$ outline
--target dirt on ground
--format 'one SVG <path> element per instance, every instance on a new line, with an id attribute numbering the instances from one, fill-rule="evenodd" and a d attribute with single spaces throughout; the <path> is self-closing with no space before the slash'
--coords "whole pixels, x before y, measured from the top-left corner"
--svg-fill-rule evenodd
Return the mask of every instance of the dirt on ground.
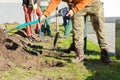
<path id="1" fill-rule="evenodd" d="M 43 47 L 38 45 L 34 45 L 33 42 L 31 42 L 27 39 L 25 31 L 25 29 L 22 29 L 14 33 L 14 35 L 9 36 L 4 30 L 0 29 L 0 71 L 5 71 L 13 67 L 20 67 L 24 69 L 37 68 L 45 67 L 45 66 L 49 67 L 58 66 L 64 66 L 64 64 L 63 63 L 58 61 L 49 62 L 43 61 L 45 62 L 38 62 L 37 58 L 36 57 L 40 54 L 44 53 L 46 52 L 38 51 L 27 51 L 26 48 L 28 47 L 38 49 L 42 49 Z M 38 42 L 40 41 L 39 35 L 34 33 L 34 37 L 37 43 Z M 50 44 L 51 40 L 46 40 L 45 44 L 46 43 L 49 42 Z M 25 65 L 20 65 L 23 64 Z"/>

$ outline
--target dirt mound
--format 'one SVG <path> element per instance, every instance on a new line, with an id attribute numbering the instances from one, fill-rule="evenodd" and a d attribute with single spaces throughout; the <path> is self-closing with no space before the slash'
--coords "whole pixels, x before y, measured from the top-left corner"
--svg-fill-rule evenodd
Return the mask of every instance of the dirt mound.
<path id="1" fill-rule="evenodd" d="M 16 36 L 15 38 L 15 36 L 13 37 L 14 36 L 7 38 L 7 37 L 5 32 L 1 29 L 0 30 L 0 70 L 4 70 L 8 69 L 12 67 L 19 66 L 19 64 L 23 62 L 24 63 L 26 61 L 28 56 L 26 55 L 24 49 L 23 51 L 22 46 L 19 45 L 19 43 L 15 43 L 20 39 Z M 15 39 L 18 38 L 18 40 Z"/>
<path id="2" fill-rule="evenodd" d="M 41 54 L 40 50 L 39 52 L 35 51 L 28 51 L 27 52 L 26 47 L 38 49 L 44 48 L 40 46 L 33 45 L 33 43 L 27 40 L 26 37 L 25 31 L 24 29 L 22 30 L 17 31 L 14 35 L 10 36 L 6 36 L 6 34 L 1 28 L 0 31 L 0 71 L 6 70 L 12 67 L 20 67 L 26 69 L 35 68 L 39 68 L 47 66 L 47 67 L 50 66 L 48 67 L 60 66 L 60 67 L 65 65 L 62 62 L 58 61 L 49 61 L 43 60 L 45 61 L 40 62 L 37 57 L 39 53 L 40 54 Z M 36 39 L 37 42 L 39 39 L 39 38 L 38 34 L 34 34 Z"/>

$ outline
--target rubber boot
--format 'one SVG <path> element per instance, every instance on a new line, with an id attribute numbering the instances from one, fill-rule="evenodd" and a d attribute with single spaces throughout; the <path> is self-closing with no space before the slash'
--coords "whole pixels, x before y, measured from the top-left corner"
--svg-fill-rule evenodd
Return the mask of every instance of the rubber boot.
<path id="1" fill-rule="evenodd" d="M 75 59 L 72 60 L 73 63 L 77 63 L 83 61 L 85 57 L 84 52 L 84 50 L 82 49 L 77 49 L 79 48 L 75 49 L 76 56 Z"/>
<path id="2" fill-rule="evenodd" d="M 71 43 L 70 47 L 66 50 L 63 51 L 66 53 L 70 53 L 71 51 L 75 51 L 75 48 L 74 43 Z"/>
<path id="3" fill-rule="evenodd" d="M 101 58 L 100 58 L 102 62 L 108 64 L 108 65 L 112 65 L 112 61 L 109 56 L 108 51 L 108 49 L 106 48 L 102 49 L 101 50 Z"/>

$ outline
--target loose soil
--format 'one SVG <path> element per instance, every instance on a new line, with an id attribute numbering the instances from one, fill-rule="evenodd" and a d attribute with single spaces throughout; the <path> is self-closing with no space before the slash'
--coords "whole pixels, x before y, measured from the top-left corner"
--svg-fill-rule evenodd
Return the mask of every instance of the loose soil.
<path id="1" fill-rule="evenodd" d="M 42 49 L 43 47 L 44 46 L 35 45 L 34 42 L 30 42 L 27 38 L 26 36 L 25 29 L 20 30 L 13 34 L 14 35 L 9 36 L 3 31 L 5 30 L 0 29 L 0 71 L 5 71 L 13 67 L 19 67 L 24 69 L 37 68 L 37 69 L 43 67 L 50 67 L 59 66 L 63 66 L 65 65 L 61 62 L 60 61 L 56 61 L 48 62 L 50 61 L 45 62 L 47 61 L 38 62 L 38 57 L 37 59 L 38 55 L 40 58 L 44 52 L 44 54 L 47 52 L 37 51 L 30 51 L 26 50 L 27 47 L 32 48 L 38 49 Z M 33 33 L 34 37 L 36 42 L 40 42 L 38 41 L 40 40 L 38 34 Z M 47 39 L 43 42 L 48 43 L 50 43 L 50 41 L 52 45 L 52 42 L 51 39 Z"/>

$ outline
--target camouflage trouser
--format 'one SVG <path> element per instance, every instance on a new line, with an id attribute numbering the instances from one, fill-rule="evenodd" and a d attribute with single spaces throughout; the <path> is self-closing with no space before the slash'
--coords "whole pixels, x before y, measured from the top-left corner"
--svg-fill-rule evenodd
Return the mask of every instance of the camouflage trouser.
<path id="1" fill-rule="evenodd" d="M 94 29 L 96 33 L 98 41 L 100 48 L 107 48 L 107 44 L 105 40 L 104 29 L 105 26 L 104 25 L 105 20 L 104 19 L 103 7 L 102 3 L 98 0 L 95 1 L 95 0 L 94 1 L 94 2 L 91 3 L 83 9 L 75 13 L 72 20 L 74 21 L 72 21 L 73 23 L 73 37 L 74 41 L 73 39 L 75 46 L 75 48 L 83 48 L 84 46 L 84 31 L 83 33 L 85 24 L 84 21 L 84 17 L 85 15 L 89 15 Z"/>

